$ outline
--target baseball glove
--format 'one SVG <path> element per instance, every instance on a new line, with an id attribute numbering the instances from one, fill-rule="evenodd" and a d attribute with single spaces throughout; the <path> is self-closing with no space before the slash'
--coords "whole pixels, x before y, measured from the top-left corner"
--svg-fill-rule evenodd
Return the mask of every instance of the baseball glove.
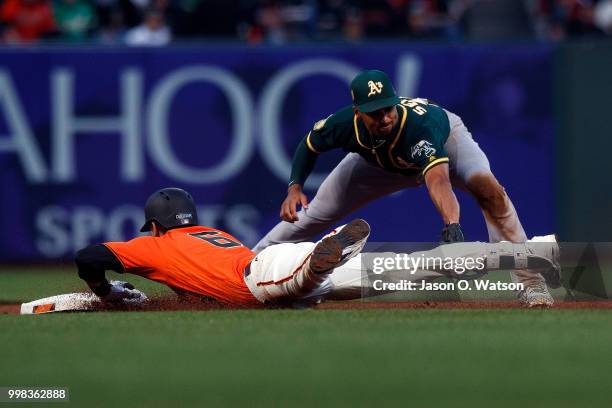
<path id="1" fill-rule="evenodd" d="M 464 242 L 464 236 L 459 223 L 455 223 L 451 224 L 448 224 L 443 228 L 441 236 L 441 243 L 447 243 Z"/>

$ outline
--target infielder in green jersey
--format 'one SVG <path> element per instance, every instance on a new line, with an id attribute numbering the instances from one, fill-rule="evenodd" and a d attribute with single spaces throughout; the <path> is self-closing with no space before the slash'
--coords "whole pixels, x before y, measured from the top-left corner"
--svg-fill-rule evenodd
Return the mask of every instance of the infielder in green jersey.
<path id="1" fill-rule="evenodd" d="M 416 187 L 424 183 L 443 220 L 442 241 L 449 243 L 464 241 L 460 225 L 460 206 L 451 187 L 455 186 L 470 192 L 481 206 L 486 222 L 490 241 L 497 242 L 504 240 L 518 243 L 528 241 L 513 205 L 505 191 L 492 173 L 486 156 L 472 137 L 460 117 L 425 99 L 398 97 L 388 76 L 383 71 L 369 70 L 358 74 L 351 83 L 352 104 L 317 122 L 298 146 L 294 155 L 287 197 L 281 207 L 280 215 L 282 219 L 253 249 L 257 253 L 272 244 L 309 241 L 318 234 L 330 228 L 338 221 L 371 201 L 408 187 Z M 311 203 L 301 189 L 314 166 L 319 154 L 339 147 L 349 153 L 324 180 Z M 512 273 L 513 281 L 523 283 L 526 289 L 518 293 L 519 300 L 528 306 L 550 306 L 554 303 L 542 276 L 516 271 Z M 303 208 L 297 212 L 298 204 Z"/>

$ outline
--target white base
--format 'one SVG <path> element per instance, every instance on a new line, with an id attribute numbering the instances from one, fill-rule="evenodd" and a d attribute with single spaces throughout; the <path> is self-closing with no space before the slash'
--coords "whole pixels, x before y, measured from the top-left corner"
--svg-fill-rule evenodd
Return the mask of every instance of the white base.
<path id="1" fill-rule="evenodd" d="M 67 311 L 89 311 L 94 310 L 99 307 L 102 303 L 98 297 L 91 293 L 69 293 L 45 298 L 22 304 L 21 307 L 21 314 L 38 314 Z"/>

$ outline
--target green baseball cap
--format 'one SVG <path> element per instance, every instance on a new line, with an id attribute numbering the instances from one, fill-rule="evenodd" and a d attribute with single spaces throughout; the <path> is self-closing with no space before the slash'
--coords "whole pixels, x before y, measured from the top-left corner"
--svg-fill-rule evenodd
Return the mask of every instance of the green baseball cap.
<path id="1" fill-rule="evenodd" d="M 351 82 L 350 86 L 353 104 L 359 111 L 368 113 L 400 103 L 399 99 L 388 76 L 383 72 L 379 70 L 367 70 L 358 74 Z"/>

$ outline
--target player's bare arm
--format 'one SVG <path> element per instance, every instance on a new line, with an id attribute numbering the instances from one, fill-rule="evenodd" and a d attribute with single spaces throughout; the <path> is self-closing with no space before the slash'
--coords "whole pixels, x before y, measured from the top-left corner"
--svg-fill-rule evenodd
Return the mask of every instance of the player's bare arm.
<path id="1" fill-rule="evenodd" d="M 452 189 L 449 173 L 449 167 L 447 163 L 442 163 L 430 169 L 424 176 L 425 180 L 431 199 L 441 215 L 445 225 L 460 223 L 459 222 L 460 211 L 457 199 Z"/>
<path id="2" fill-rule="evenodd" d="M 308 208 L 308 200 L 307 196 L 303 193 L 301 184 L 293 184 L 289 186 L 287 196 L 281 206 L 280 216 L 282 220 L 289 222 L 293 222 L 298 221 L 297 210 L 297 206 L 300 205 L 304 208 Z"/>

